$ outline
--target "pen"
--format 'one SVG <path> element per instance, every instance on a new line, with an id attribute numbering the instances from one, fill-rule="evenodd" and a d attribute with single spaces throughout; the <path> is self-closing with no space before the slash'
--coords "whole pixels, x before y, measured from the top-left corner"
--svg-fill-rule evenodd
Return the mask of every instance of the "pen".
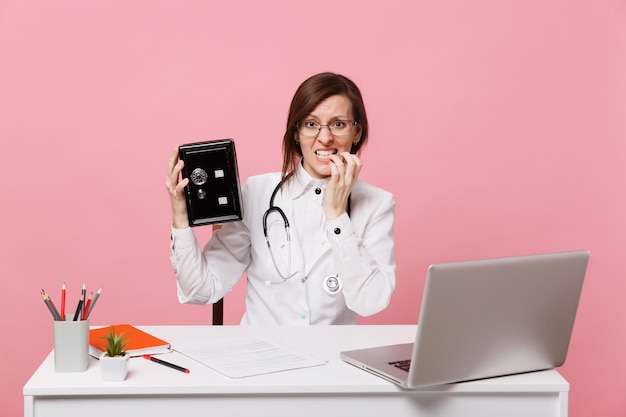
<path id="1" fill-rule="evenodd" d="M 66 286 L 64 282 L 62 286 L 61 297 L 61 320 L 65 320 L 65 314 L 66 294 Z"/>
<path id="2" fill-rule="evenodd" d="M 89 317 L 102 291 L 102 287 L 100 287 L 92 301 L 89 307 L 87 314 L 87 318 Z"/>
<path id="3" fill-rule="evenodd" d="M 61 318 L 57 310 L 52 301 L 47 294 L 43 288 L 41 292 L 42 297 L 46 305 L 50 311 L 53 316 L 55 321 L 61 321 Z"/>
<path id="4" fill-rule="evenodd" d="M 82 306 L 84 302 L 84 295 L 81 295 L 80 299 L 75 312 L 73 319 L 73 321 L 77 321 L 80 316 L 80 314 L 82 310 Z"/>
<path id="5" fill-rule="evenodd" d="M 179 371 L 186 373 L 190 373 L 191 372 L 187 369 L 171 363 L 156 358 L 150 355 L 145 354 L 143 357 L 148 360 L 152 361 L 156 363 L 161 364 Z"/>

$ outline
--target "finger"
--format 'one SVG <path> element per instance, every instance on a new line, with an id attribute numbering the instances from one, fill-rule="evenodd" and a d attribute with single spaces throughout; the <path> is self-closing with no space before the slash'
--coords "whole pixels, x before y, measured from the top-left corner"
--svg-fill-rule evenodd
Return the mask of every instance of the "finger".
<path id="1" fill-rule="evenodd" d="M 338 179 L 342 179 L 344 175 L 345 170 L 345 166 L 342 158 L 337 155 L 331 155 L 330 158 L 331 174 L 333 166 L 337 171 Z"/>
<path id="2" fill-rule="evenodd" d="M 345 185 L 349 185 L 353 184 L 355 179 L 358 174 L 360 161 L 356 155 L 351 154 L 348 152 L 344 152 L 339 155 L 337 155 L 337 159 L 333 159 L 333 161 L 338 161 L 341 165 L 340 169 L 341 173 L 341 180 Z"/>
<path id="3" fill-rule="evenodd" d="M 184 163 L 183 161 L 178 161 L 174 167 L 169 171 L 166 177 L 166 186 L 170 192 L 170 193 L 174 193 L 176 187 L 179 182 L 178 179 Z"/>
<path id="4" fill-rule="evenodd" d="M 336 165 L 331 161 L 329 164 L 330 169 L 331 173 L 331 177 L 329 183 L 329 184 L 336 185 L 339 179 L 339 173 Z"/>
<path id="5" fill-rule="evenodd" d="M 175 166 L 179 158 L 178 151 L 179 153 L 179 147 L 177 144 L 176 146 L 170 157 L 168 164 L 168 175 L 171 173 Z"/>
<path id="6" fill-rule="evenodd" d="M 349 152 L 345 152 L 341 154 L 345 161 L 346 169 L 346 177 L 351 181 L 357 178 L 359 173 L 362 166 L 360 159 L 356 155 L 348 153 Z"/>
<path id="7" fill-rule="evenodd" d="M 344 152 L 340 155 L 343 157 L 345 166 L 346 166 L 346 176 L 347 178 L 351 178 L 353 177 L 353 173 L 355 169 L 355 164 L 356 164 L 353 158 L 352 157 L 353 155 L 347 152 Z"/>
<path id="8" fill-rule="evenodd" d="M 341 155 L 346 164 L 352 164 L 356 166 L 360 166 L 361 162 L 359 158 L 356 154 L 354 154 L 347 152 L 342 152 Z"/>
<path id="9" fill-rule="evenodd" d="M 166 187 L 171 196 L 179 197 L 183 192 L 184 187 L 190 182 L 186 179 L 183 179 L 179 182 L 180 174 L 184 166 L 184 161 L 178 159 L 178 148 L 176 148 L 171 157 L 168 166 L 168 173 L 166 177 Z"/>
<path id="10" fill-rule="evenodd" d="M 189 181 L 189 179 L 187 178 L 183 178 L 176 186 L 176 192 L 178 195 L 182 195 L 185 187 L 188 185 Z"/>

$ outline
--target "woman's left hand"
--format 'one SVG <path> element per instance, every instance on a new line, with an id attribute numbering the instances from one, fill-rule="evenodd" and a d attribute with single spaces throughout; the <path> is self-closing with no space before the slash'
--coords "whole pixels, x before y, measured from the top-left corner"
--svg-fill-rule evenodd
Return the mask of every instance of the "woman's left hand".
<path id="1" fill-rule="evenodd" d="M 329 163 L 331 171 L 331 177 L 326 190 L 323 201 L 323 208 L 327 220 L 332 220 L 342 215 L 346 210 L 348 198 L 357 179 L 360 171 L 362 167 L 362 163 L 357 155 L 345 152 L 336 155 L 332 155 Z"/>

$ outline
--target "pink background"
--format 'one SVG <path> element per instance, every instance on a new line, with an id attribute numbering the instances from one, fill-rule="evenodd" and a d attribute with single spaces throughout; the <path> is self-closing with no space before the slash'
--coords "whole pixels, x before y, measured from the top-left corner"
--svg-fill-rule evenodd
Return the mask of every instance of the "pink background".
<path id="1" fill-rule="evenodd" d="M 161 1 L 0 0 L 0 275 L 4 286 L 0 318 L 0 416 L 16 416 L 22 413 L 22 386 L 53 346 L 51 318 L 38 294 L 43 286 L 58 304 L 61 283 L 67 282 L 72 309 L 83 281 L 90 290 L 104 289 L 91 324 L 208 324 L 212 317 L 210 307 L 178 305 L 168 253 L 170 219 L 164 177 L 167 160 L 176 143 L 231 137 L 236 140 L 241 177 L 281 169 L 280 143 L 289 101 L 298 84 L 313 73 L 330 70 L 350 76 L 363 90 L 371 123 L 371 142 L 364 152 L 363 179 L 394 192 L 397 200 L 397 289 L 389 309 L 360 323 L 416 323 L 427 265 L 436 262 L 587 248 L 592 254 L 567 363 L 559 371 L 571 382 L 570 416 L 625 416 L 626 361 L 624 251 L 626 247 L 626 4 L 623 0 L 443 1 L 319 1 L 308 4 L 290 1 Z M 235 325 L 243 312 L 243 285 L 227 298 L 226 322 Z"/>

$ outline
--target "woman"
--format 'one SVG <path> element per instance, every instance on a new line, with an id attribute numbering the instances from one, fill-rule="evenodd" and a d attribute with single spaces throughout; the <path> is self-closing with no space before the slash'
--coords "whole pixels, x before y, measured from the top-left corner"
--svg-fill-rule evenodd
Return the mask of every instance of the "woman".
<path id="1" fill-rule="evenodd" d="M 338 74 L 323 73 L 312 76 L 302 83 L 293 97 L 283 140 L 283 172 L 250 177 L 242 189 L 243 221 L 223 224 L 202 250 L 189 226 L 183 190 L 188 183 L 188 178 L 178 180 L 183 164 L 175 150 L 169 162 L 166 184 L 170 197 L 173 221 L 172 226 L 171 259 L 177 279 L 178 296 L 181 303 L 208 304 L 216 302 L 230 291 L 245 273 L 247 277 L 246 311 L 240 324 L 259 325 L 355 324 L 357 315 L 367 316 L 383 310 L 388 304 L 395 285 L 395 265 L 393 228 L 395 201 L 391 194 L 357 179 L 362 166 L 358 154 L 368 137 L 368 123 L 360 91 L 352 81 Z"/>

